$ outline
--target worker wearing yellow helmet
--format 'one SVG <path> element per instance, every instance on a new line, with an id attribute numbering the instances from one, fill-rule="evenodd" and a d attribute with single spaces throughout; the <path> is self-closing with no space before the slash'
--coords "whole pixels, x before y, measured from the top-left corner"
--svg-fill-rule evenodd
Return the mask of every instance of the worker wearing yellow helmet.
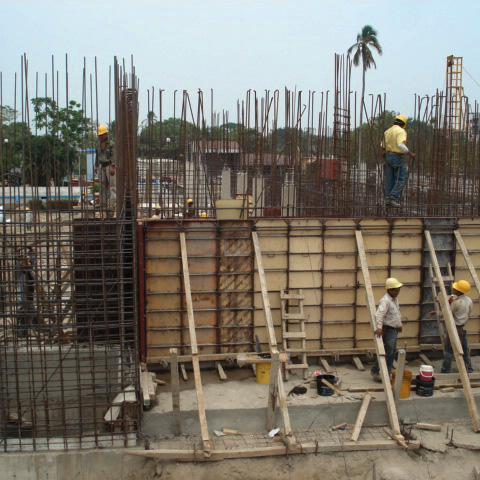
<path id="1" fill-rule="evenodd" d="M 98 141 L 96 149 L 96 156 L 94 172 L 99 175 L 100 191 L 100 206 L 106 208 L 114 208 L 116 201 L 116 176 L 115 178 L 116 168 L 114 144 L 108 137 L 108 128 L 104 125 L 100 125 L 97 132 L 98 136 Z"/>
<path id="2" fill-rule="evenodd" d="M 387 291 L 380 301 L 375 316 L 375 327 L 374 335 L 383 338 L 383 342 L 385 350 L 385 358 L 389 375 L 391 374 L 395 358 L 397 337 L 402 330 L 401 314 L 397 298 L 403 285 L 395 278 L 391 277 L 386 280 L 385 287 Z M 371 370 L 372 375 L 376 381 L 380 381 L 378 358 Z"/>
<path id="3" fill-rule="evenodd" d="M 465 280 L 460 280 L 453 283 L 453 295 L 449 298 L 449 302 L 458 335 L 462 345 L 464 363 L 468 373 L 473 372 L 467 339 L 467 335 L 464 328 L 471 314 L 473 305 L 472 300 L 468 297 L 471 287 L 469 282 Z M 453 351 L 450 339 L 448 335 L 445 340 L 444 359 L 441 369 L 441 373 L 450 373 L 453 356 Z M 428 318 L 437 313 L 436 311 L 432 311 L 427 314 Z"/>
<path id="4" fill-rule="evenodd" d="M 404 158 L 407 154 L 412 160 L 416 158 L 416 154 L 410 151 L 406 145 L 407 137 L 406 127 L 407 125 L 407 118 L 403 115 L 396 115 L 393 126 L 388 129 L 384 132 L 384 139 L 381 144 L 384 150 L 384 155 L 386 163 L 386 206 L 397 207 L 401 206 L 399 201 L 408 179 L 408 168 Z"/>
<path id="5" fill-rule="evenodd" d="M 184 216 L 187 218 L 194 218 L 195 216 L 195 209 L 194 202 L 192 198 L 188 198 L 186 202 L 187 205 L 185 210 L 184 212 Z"/>

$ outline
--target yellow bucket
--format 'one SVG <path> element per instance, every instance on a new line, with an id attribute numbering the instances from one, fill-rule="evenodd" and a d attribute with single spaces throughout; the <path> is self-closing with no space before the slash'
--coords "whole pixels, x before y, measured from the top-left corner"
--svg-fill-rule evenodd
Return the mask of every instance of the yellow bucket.
<path id="1" fill-rule="evenodd" d="M 270 377 L 271 363 L 260 363 L 256 365 L 256 379 L 257 383 L 262 384 L 269 384 L 270 380 Z"/>
<path id="2" fill-rule="evenodd" d="M 411 382 L 412 376 L 412 372 L 408 370 L 404 370 L 401 386 L 399 398 L 402 399 L 411 397 L 410 396 Z M 395 382 L 396 370 L 392 370 L 392 387 L 394 387 Z"/>

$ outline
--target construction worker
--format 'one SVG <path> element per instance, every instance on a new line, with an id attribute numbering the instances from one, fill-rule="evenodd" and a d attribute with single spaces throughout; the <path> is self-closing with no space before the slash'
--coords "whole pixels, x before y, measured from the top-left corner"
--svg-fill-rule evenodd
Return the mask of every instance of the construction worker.
<path id="1" fill-rule="evenodd" d="M 379 337 L 383 337 L 383 342 L 385 350 L 385 357 L 389 375 L 391 374 L 396 351 L 396 344 L 398 333 L 402 331 L 402 324 L 400 310 L 397 298 L 403 285 L 394 277 L 386 279 L 385 286 L 387 293 L 381 299 L 375 315 L 376 328 L 374 332 L 375 336 Z M 371 370 L 372 375 L 376 381 L 380 381 L 378 358 Z"/>
<path id="2" fill-rule="evenodd" d="M 17 287 L 17 334 L 20 339 L 26 337 L 27 331 L 30 326 L 38 323 L 37 317 L 34 305 L 35 284 L 34 269 L 36 258 L 35 253 L 32 247 L 28 247 L 25 249 L 17 248 L 15 258 L 15 279 Z"/>
<path id="3" fill-rule="evenodd" d="M 116 166 L 114 148 L 114 143 L 109 140 L 108 135 L 108 128 L 104 125 L 100 125 L 98 128 L 98 136 L 99 140 L 96 149 L 96 156 L 94 172 L 99 174 L 100 188 L 100 206 L 105 208 L 106 207 L 114 208 L 116 200 L 116 180 L 115 176 L 116 170 Z"/>
<path id="4" fill-rule="evenodd" d="M 416 154 L 410 151 L 406 145 L 407 137 L 406 127 L 407 125 L 407 118 L 403 115 L 399 115 L 395 117 L 393 126 L 384 132 L 384 139 L 381 145 L 384 150 L 384 156 L 386 163 L 386 202 L 386 206 L 399 207 L 401 206 L 399 202 L 401 196 L 408 179 L 408 168 L 405 162 L 404 155 L 408 155 L 412 160 L 416 158 Z"/>
<path id="5" fill-rule="evenodd" d="M 161 210 L 162 210 L 160 205 L 157 205 L 155 208 L 155 212 L 153 216 L 151 217 L 154 218 L 161 218 Z"/>
<path id="6" fill-rule="evenodd" d="M 189 198 L 188 200 L 187 198 L 187 207 L 184 213 L 184 217 L 189 218 L 194 218 L 195 216 L 195 209 L 193 199 Z"/>
<path id="7" fill-rule="evenodd" d="M 206 212 L 202 212 L 200 216 L 202 217 L 200 218 L 207 218 L 207 213 Z"/>
<path id="8" fill-rule="evenodd" d="M 453 283 L 453 295 L 449 297 L 449 302 L 457 331 L 460 340 L 462 345 L 464 362 L 468 373 L 473 372 L 473 369 L 469 352 L 466 332 L 464 328 L 472 311 L 473 302 L 467 295 L 469 294 L 471 287 L 469 282 L 465 280 L 460 280 Z M 453 356 L 453 351 L 449 336 L 447 335 L 445 343 L 444 360 L 441 369 L 441 373 L 450 373 Z M 428 318 L 437 313 L 436 311 L 432 311 L 427 314 Z"/>

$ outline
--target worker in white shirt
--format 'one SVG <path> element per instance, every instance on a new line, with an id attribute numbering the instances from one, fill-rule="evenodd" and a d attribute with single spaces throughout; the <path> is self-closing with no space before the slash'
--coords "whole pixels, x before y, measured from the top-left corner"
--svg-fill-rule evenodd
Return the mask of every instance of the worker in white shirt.
<path id="1" fill-rule="evenodd" d="M 467 296 L 470 291 L 471 287 L 469 282 L 464 280 L 460 280 L 453 283 L 453 295 L 449 298 L 449 302 L 457 331 L 460 340 L 462 345 L 464 362 L 468 373 L 472 373 L 473 369 L 469 352 L 466 332 L 464 328 L 472 311 L 473 304 L 471 299 Z M 445 344 L 444 359 L 440 373 L 450 373 L 453 356 L 453 351 L 450 339 L 447 334 Z M 436 311 L 432 311 L 427 314 L 428 318 L 437 313 Z"/>
<path id="2" fill-rule="evenodd" d="M 379 337 L 382 337 L 385 350 L 385 357 L 389 375 L 391 374 L 396 352 L 396 344 L 398 333 L 402 331 L 402 324 L 400 310 L 397 298 L 403 285 L 395 278 L 387 278 L 385 285 L 387 292 L 381 299 L 375 315 L 376 328 L 374 334 Z M 376 381 L 380 381 L 378 358 L 371 370 L 372 375 Z"/>

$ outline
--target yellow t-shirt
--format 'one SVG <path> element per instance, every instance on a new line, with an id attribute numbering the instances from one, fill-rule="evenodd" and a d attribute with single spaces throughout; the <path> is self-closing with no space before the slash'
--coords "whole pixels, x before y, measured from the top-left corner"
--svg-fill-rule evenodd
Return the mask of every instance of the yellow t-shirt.
<path id="1" fill-rule="evenodd" d="M 403 143 L 406 144 L 407 136 L 407 132 L 403 128 L 398 125 L 394 125 L 384 132 L 384 141 L 382 141 L 382 147 L 384 147 L 387 152 L 390 152 L 402 154 L 404 153 L 398 146 L 399 143 Z"/>

